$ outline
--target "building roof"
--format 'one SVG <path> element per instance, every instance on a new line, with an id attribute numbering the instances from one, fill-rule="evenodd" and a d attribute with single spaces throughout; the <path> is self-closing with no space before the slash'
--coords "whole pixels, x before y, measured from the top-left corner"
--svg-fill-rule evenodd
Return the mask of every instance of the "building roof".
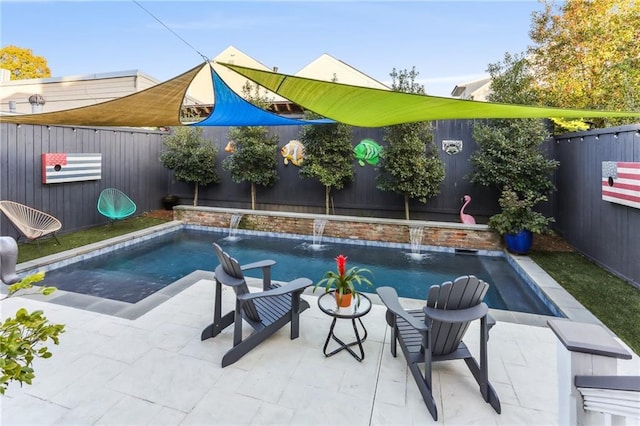
<path id="1" fill-rule="evenodd" d="M 332 81 L 344 84 L 381 89 L 390 91 L 389 87 L 360 71 L 348 64 L 325 53 L 294 74 L 295 76 L 327 81 Z"/>
<path id="2" fill-rule="evenodd" d="M 475 80 L 460 84 L 455 86 L 451 93 L 451 96 L 466 99 L 480 101 L 486 101 L 486 97 L 490 91 L 491 79 L 489 76 L 481 79 Z"/>

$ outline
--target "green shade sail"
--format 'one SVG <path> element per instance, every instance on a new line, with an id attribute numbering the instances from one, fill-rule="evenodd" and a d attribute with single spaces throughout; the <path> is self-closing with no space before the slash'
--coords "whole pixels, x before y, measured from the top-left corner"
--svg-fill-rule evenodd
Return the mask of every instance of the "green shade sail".
<path id="1" fill-rule="evenodd" d="M 640 111 L 603 111 L 541 107 L 473 101 L 399 92 L 355 86 L 276 73 L 225 63 L 220 63 L 285 98 L 325 117 L 350 125 L 362 127 L 381 127 L 403 123 L 449 119 L 527 118 L 548 118 L 552 117 L 575 118 L 600 117 L 640 117 Z"/>

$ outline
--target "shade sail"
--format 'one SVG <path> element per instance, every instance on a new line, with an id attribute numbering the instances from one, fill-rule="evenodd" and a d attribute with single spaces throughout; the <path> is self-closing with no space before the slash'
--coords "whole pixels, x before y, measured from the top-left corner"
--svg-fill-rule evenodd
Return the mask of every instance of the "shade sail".
<path id="1" fill-rule="evenodd" d="M 268 71 L 259 70 L 232 64 L 220 63 L 268 89 L 302 106 L 321 115 L 346 124 L 362 127 L 380 127 L 402 123 L 448 119 L 521 118 L 545 118 L 554 117 L 575 118 L 598 117 L 640 117 L 640 111 L 630 112 L 566 109 L 473 101 L 391 91 L 343 84 L 294 76 Z"/>
<path id="2" fill-rule="evenodd" d="M 234 92 L 230 88 L 209 64 L 202 64 L 179 76 L 150 88 L 130 95 L 93 105 L 71 109 L 45 113 L 17 115 L 0 115 L 0 122 L 24 124 L 125 127 L 160 127 L 181 125 L 180 114 L 186 92 L 194 78 L 206 65 L 210 67 L 215 102 L 212 113 L 205 120 L 189 125 L 198 126 L 274 126 L 320 124 L 335 123 L 331 119 L 309 120 L 301 120 L 284 117 L 264 110 L 250 103 Z"/>
<path id="3" fill-rule="evenodd" d="M 293 119 L 281 116 L 262 109 L 252 104 L 234 92 L 211 67 L 211 73 L 214 90 L 214 105 L 212 113 L 204 120 L 190 125 L 197 126 L 276 126 L 335 123 L 330 119 L 310 120 L 303 120 Z"/>
<path id="4" fill-rule="evenodd" d="M 156 127 L 180 125 L 180 112 L 186 91 L 193 79 L 204 65 L 200 65 L 168 81 L 136 93 L 119 98 L 92 105 L 71 109 L 45 113 L 18 115 L 0 115 L 0 122 L 28 124 L 123 127 Z"/>

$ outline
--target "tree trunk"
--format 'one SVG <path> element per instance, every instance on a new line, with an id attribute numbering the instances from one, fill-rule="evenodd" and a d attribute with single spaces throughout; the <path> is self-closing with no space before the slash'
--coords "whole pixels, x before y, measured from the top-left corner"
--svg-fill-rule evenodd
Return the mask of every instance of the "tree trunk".
<path id="1" fill-rule="evenodd" d="M 325 186 L 325 214 L 328 215 L 330 214 L 330 193 L 331 187 L 329 186 Z"/>
<path id="2" fill-rule="evenodd" d="M 255 183 L 251 183 L 251 206 L 252 210 L 255 210 L 256 208 L 256 190 Z"/>
<path id="3" fill-rule="evenodd" d="M 198 198 L 199 187 L 198 183 L 195 183 L 194 198 L 193 202 L 193 206 L 197 206 Z"/>
<path id="4" fill-rule="evenodd" d="M 404 197 L 405 216 L 406 220 L 410 220 L 409 207 L 409 198 L 406 194 Z"/>

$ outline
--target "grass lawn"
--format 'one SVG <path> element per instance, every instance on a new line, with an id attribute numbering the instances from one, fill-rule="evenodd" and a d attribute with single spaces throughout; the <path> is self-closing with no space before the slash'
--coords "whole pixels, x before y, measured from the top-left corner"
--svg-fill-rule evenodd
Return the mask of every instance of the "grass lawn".
<path id="1" fill-rule="evenodd" d="M 129 233 L 152 226 L 167 222 L 166 220 L 145 216 L 137 216 L 139 217 L 130 218 L 110 224 L 93 227 L 82 230 L 59 235 L 57 237 L 61 244 L 59 246 L 54 238 L 47 238 L 40 241 L 36 244 L 35 242 L 19 244 L 19 248 L 18 263 L 23 262 L 53 254 L 121 235 Z"/>
<path id="2" fill-rule="evenodd" d="M 584 306 L 588 309 L 633 349 L 636 353 L 640 353 L 640 290 L 626 283 L 575 252 L 535 250 L 529 256 L 537 263 Z M 40 242 L 39 246 L 33 243 L 19 245 L 19 263 L 127 233 L 166 222 L 166 219 L 144 216 L 140 216 L 109 224 L 90 228 L 58 236 L 61 245 L 57 244 L 54 239 L 47 239 Z"/>
<path id="3" fill-rule="evenodd" d="M 549 252 L 537 251 L 531 253 L 530 257 L 550 275 L 577 300 L 592 313 L 637 353 L 640 354 L 640 290 L 611 274 L 576 252 Z"/>

